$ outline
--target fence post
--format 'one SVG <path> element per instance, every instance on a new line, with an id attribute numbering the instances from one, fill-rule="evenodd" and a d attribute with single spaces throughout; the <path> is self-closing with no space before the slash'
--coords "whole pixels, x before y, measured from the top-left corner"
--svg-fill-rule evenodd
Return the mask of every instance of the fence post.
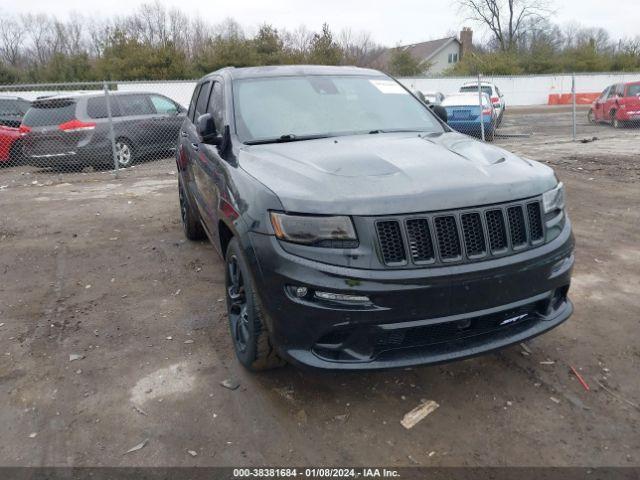
<path id="1" fill-rule="evenodd" d="M 575 143 L 577 135 L 576 116 L 576 92 L 575 77 L 575 73 L 572 73 L 572 134 L 573 140 Z"/>
<path id="2" fill-rule="evenodd" d="M 478 94 L 480 110 L 480 121 L 481 135 L 482 141 L 485 141 L 485 134 L 483 116 L 483 108 L 482 95 L 481 80 L 482 76 L 481 73 L 478 73 Z"/>
<path id="3" fill-rule="evenodd" d="M 110 98 L 107 82 L 105 80 L 103 83 L 106 107 L 109 127 L 109 132 L 111 143 L 115 175 L 115 178 L 118 178 L 119 163 L 117 157 L 116 145 L 112 114 Z"/>

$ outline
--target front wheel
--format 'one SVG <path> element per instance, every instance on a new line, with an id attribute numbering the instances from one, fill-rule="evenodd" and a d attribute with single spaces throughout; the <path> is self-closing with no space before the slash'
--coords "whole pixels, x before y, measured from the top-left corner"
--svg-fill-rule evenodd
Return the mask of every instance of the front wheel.
<path id="1" fill-rule="evenodd" d="M 121 138 L 116 141 L 116 157 L 118 164 L 118 168 L 127 168 L 134 164 L 135 157 L 134 148 L 131 142 L 126 139 Z"/>
<path id="2" fill-rule="evenodd" d="M 277 354 L 271 342 L 265 319 L 265 315 L 258 297 L 246 262 L 237 239 L 233 238 L 229 243 L 225 257 L 226 267 L 225 281 L 227 306 L 230 330 L 237 358 L 243 366 L 252 371 L 265 370 L 281 366 L 285 363 Z"/>
<path id="3" fill-rule="evenodd" d="M 495 135 L 495 129 L 493 128 L 489 129 L 486 129 L 485 132 L 485 141 L 488 142 L 493 142 Z"/>
<path id="4" fill-rule="evenodd" d="M 591 108 L 588 112 L 587 117 L 588 121 L 590 124 L 594 124 L 596 123 L 595 120 L 594 113 L 592 109 Z"/>
<path id="5" fill-rule="evenodd" d="M 619 121 L 615 113 L 612 116 L 612 124 L 615 129 L 618 129 L 622 127 L 623 126 L 621 121 Z"/>

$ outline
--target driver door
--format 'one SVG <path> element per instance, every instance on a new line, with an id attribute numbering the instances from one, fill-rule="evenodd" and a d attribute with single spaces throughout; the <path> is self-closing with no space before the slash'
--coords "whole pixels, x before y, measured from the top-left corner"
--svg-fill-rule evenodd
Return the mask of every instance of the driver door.
<path id="1" fill-rule="evenodd" d="M 197 121 L 198 117 L 206 112 L 211 86 L 211 81 L 207 80 L 200 85 L 198 95 L 194 107 L 194 111 L 189 111 L 190 121 L 185 123 L 186 129 L 180 134 L 185 138 L 184 149 L 188 157 L 188 174 L 190 178 L 191 187 L 190 189 L 202 220 L 206 229 L 210 232 L 212 221 L 209 217 L 205 200 L 207 185 L 203 184 L 200 171 L 200 164 L 203 155 L 201 151 L 202 143 L 197 131 Z"/>
<path id="2" fill-rule="evenodd" d="M 225 167 L 226 163 L 220 154 L 219 146 L 201 143 L 199 149 L 199 160 L 195 166 L 195 175 L 196 181 L 207 217 L 212 222 L 207 227 L 212 238 L 218 238 L 218 226 L 221 219 L 220 212 L 225 210 L 225 204 L 229 199 L 227 195 L 227 171 Z M 218 134 L 224 134 L 224 109 L 223 86 L 221 79 L 214 79 L 212 84 L 206 112 L 212 115 Z M 215 247 L 218 248 L 218 242 L 213 242 Z M 223 257 L 225 252 L 219 252 Z"/>
<path id="3" fill-rule="evenodd" d="M 594 118 L 596 122 L 601 122 L 604 118 L 604 106 L 611 87 L 607 87 L 596 100 L 594 106 Z"/>

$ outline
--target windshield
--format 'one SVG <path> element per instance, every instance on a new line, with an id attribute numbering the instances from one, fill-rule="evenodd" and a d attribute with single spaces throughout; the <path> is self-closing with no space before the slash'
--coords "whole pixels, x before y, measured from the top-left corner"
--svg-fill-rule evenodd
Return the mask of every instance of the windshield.
<path id="1" fill-rule="evenodd" d="M 0 99 L 0 115 L 21 115 L 25 113 L 28 108 L 28 102 L 16 99 Z"/>
<path id="2" fill-rule="evenodd" d="M 640 84 L 634 84 L 627 87 L 627 96 L 630 97 L 640 95 Z"/>
<path id="3" fill-rule="evenodd" d="M 467 94 L 455 95 L 455 94 L 446 97 L 444 101 L 442 102 L 442 106 L 478 106 L 480 102 L 477 94 Z M 490 102 L 488 96 L 483 93 L 482 100 L 483 106 L 489 106 Z"/>
<path id="4" fill-rule="evenodd" d="M 249 143 L 265 140 L 271 140 L 355 134 L 390 131 L 443 132 L 443 128 L 430 111 L 397 83 L 389 78 L 377 76 L 298 76 L 294 77 L 275 77 L 235 80 L 234 85 L 234 103 L 237 131 L 242 142 Z"/>
<path id="5" fill-rule="evenodd" d="M 76 105 L 74 100 L 70 99 L 49 99 L 43 100 L 35 101 L 25 115 L 23 119 L 23 124 L 32 127 L 36 127 L 58 125 L 69 121 L 75 118 Z"/>
<path id="6" fill-rule="evenodd" d="M 477 92 L 478 88 L 477 83 L 476 85 L 468 86 L 464 86 L 460 88 L 460 92 Z M 483 85 L 481 88 L 482 92 L 483 92 L 489 95 L 492 95 L 492 87 Z"/>

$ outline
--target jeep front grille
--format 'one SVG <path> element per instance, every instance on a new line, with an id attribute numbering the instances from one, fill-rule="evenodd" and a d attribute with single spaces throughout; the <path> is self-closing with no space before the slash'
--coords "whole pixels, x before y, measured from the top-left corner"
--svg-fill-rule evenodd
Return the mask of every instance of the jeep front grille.
<path id="1" fill-rule="evenodd" d="M 380 258 L 383 264 L 394 267 L 410 267 L 414 265 L 459 263 L 481 260 L 518 252 L 541 244 L 544 240 L 544 225 L 542 219 L 540 199 L 461 210 L 389 217 L 375 221 Z"/>

